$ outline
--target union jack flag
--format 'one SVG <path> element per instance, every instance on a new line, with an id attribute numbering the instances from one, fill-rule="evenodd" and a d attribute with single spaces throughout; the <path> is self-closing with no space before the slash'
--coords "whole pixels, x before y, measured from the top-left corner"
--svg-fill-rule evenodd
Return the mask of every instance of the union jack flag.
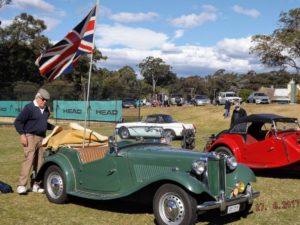
<path id="1" fill-rule="evenodd" d="M 96 5 L 83 20 L 70 32 L 60 41 L 40 55 L 37 59 L 35 63 L 39 67 L 39 71 L 41 75 L 46 77 L 49 82 L 57 78 L 63 74 L 68 74 L 72 72 L 73 68 L 78 61 L 81 55 L 85 54 L 92 53 L 93 49 L 93 40 L 95 29 L 96 9 Z"/>

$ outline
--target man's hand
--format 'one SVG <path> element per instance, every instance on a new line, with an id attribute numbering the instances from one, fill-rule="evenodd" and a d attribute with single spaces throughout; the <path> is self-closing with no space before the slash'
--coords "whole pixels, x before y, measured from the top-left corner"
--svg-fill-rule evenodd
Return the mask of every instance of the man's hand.
<path id="1" fill-rule="evenodd" d="M 23 135 L 20 135 L 20 141 L 23 146 L 26 147 L 28 146 L 28 142 L 27 138 L 25 134 L 21 134 Z"/>

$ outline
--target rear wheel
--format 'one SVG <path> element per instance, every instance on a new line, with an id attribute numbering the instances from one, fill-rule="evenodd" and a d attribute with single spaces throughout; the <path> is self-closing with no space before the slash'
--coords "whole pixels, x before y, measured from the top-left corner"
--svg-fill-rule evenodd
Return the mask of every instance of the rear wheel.
<path id="1" fill-rule="evenodd" d="M 195 199 L 188 193 L 180 187 L 176 185 L 172 184 L 164 184 L 156 191 L 153 202 L 153 209 L 156 220 L 158 224 L 163 225 L 181 225 L 194 224 L 197 218 L 196 209 L 197 204 Z"/>
<path id="2" fill-rule="evenodd" d="M 233 156 L 233 155 L 229 148 L 228 148 L 224 146 L 219 146 L 221 147 L 217 147 L 214 151 L 218 155 L 225 158 L 232 156 Z"/>
<path id="3" fill-rule="evenodd" d="M 45 190 L 46 195 L 49 201 L 58 204 L 62 204 L 67 202 L 68 201 L 68 197 L 66 193 L 66 185 L 64 175 L 60 168 L 54 165 L 51 165 L 47 170 L 45 174 L 44 180 Z"/>

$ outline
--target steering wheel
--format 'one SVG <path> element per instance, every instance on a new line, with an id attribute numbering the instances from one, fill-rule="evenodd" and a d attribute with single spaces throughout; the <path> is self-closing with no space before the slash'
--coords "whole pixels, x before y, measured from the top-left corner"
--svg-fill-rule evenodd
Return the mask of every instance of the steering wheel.
<path id="1" fill-rule="evenodd" d="M 272 128 L 268 130 L 265 136 L 265 139 L 270 137 L 274 135 L 274 132 Z"/>

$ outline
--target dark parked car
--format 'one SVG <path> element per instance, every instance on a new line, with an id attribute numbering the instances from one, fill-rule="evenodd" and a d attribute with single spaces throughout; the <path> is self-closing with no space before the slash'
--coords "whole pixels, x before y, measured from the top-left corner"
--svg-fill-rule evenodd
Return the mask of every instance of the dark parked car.
<path id="1" fill-rule="evenodd" d="M 170 146 L 162 128 L 153 126 L 154 127 L 128 127 L 129 135 L 126 139 L 122 139 L 120 134 L 122 130 L 117 129 L 109 139 L 109 145 L 98 145 L 89 143 L 90 147 L 80 148 L 61 146 L 55 152 L 50 145 L 46 151 L 44 163 L 37 176 L 36 180 L 43 180 L 47 198 L 51 202 L 60 204 L 67 202 L 69 195 L 97 200 L 104 200 L 117 199 L 132 195 L 138 192 L 141 200 L 145 202 L 147 198 L 152 202 L 154 215 L 158 224 L 174 224 L 181 225 L 194 224 L 197 220 L 197 214 L 213 209 L 218 209 L 221 216 L 234 213 L 247 214 L 251 207 L 255 198 L 259 196 L 259 192 L 254 192 L 251 185 L 256 179 L 252 171 L 244 165 L 236 163 L 235 157 L 222 158 L 215 154 L 190 151 L 183 149 L 175 149 Z M 63 139 L 59 137 L 58 141 Z"/>
<path id="2" fill-rule="evenodd" d="M 131 98 L 127 98 L 123 100 L 122 101 L 122 107 L 124 108 L 137 107 L 136 104 L 136 100 Z"/>
<path id="3" fill-rule="evenodd" d="M 228 130 L 226 130 L 215 136 L 213 135 L 207 145 L 205 150 L 208 152 L 214 152 L 229 156 L 235 156 L 238 162 L 247 165 L 252 168 L 261 169 L 276 168 L 300 171 L 300 132 L 297 118 L 293 118 L 272 114 L 254 114 L 241 118 L 237 120 L 232 128 Z"/>

